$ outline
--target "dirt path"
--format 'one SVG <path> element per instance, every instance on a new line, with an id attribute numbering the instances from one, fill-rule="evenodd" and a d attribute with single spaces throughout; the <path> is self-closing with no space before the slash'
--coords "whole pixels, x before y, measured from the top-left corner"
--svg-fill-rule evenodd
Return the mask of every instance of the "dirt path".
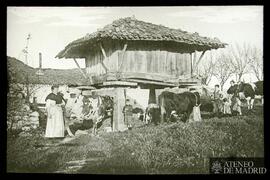
<path id="1" fill-rule="evenodd" d="M 56 171 L 55 173 L 68 173 L 66 174 L 72 173 L 76 173 L 82 168 L 85 166 L 94 166 L 99 162 L 105 159 L 107 157 L 97 157 L 93 158 L 90 158 L 82 160 L 78 160 L 66 162 L 66 164 L 65 168 L 61 169 Z"/>
<path id="2" fill-rule="evenodd" d="M 91 147 L 93 147 L 92 152 L 93 152 L 100 155 L 92 155 L 95 157 L 88 157 L 84 159 L 73 160 L 71 161 L 65 162 L 65 164 L 62 168 L 55 171 L 55 173 L 62 173 L 69 174 L 73 173 L 74 174 L 78 173 L 79 170 L 84 167 L 95 167 L 102 161 L 107 158 L 107 156 L 104 152 L 104 147 L 99 145 L 100 141 L 104 141 L 102 137 L 96 136 L 94 137 L 88 134 L 89 135 L 80 135 L 73 137 L 67 137 L 61 141 L 53 145 L 54 147 L 59 146 L 67 146 L 77 141 L 82 142 L 81 146 L 82 145 L 86 145 L 88 146 L 84 148 Z M 90 141 L 85 142 L 87 138 Z"/>

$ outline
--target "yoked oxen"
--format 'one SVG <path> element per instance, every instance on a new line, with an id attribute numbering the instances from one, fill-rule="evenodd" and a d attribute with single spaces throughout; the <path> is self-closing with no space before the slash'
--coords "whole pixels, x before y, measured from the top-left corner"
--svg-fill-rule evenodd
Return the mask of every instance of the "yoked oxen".
<path id="1" fill-rule="evenodd" d="M 179 93 L 177 94 L 172 92 L 164 91 L 159 95 L 158 99 L 159 105 L 152 105 L 150 104 L 146 110 L 146 118 L 148 117 L 150 121 L 154 121 L 155 124 L 159 123 L 159 121 L 164 122 L 181 120 L 181 121 L 185 122 L 189 119 L 194 107 L 200 105 L 200 96 L 198 92 L 187 92 Z"/>

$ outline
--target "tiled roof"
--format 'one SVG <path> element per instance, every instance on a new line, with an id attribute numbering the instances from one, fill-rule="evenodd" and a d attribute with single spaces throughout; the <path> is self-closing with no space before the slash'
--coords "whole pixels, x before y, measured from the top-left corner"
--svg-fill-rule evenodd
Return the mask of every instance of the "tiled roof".
<path id="1" fill-rule="evenodd" d="M 90 46 L 102 40 L 107 39 L 115 40 L 132 41 L 165 41 L 186 44 L 191 45 L 195 45 L 194 48 L 203 49 L 207 50 L 221 48 L 225 48 L 226 43 L 222 43 L 219 39 L 215 38 L 210 38 L 201 36 L 197 33 L 189 33 L 185 31 L 178 29 L 174 29 L 166 27 L 162 25 L 158 25 L 138 20 L 129 16 L 128 18 L 123 18 L 113 21 L 112 24 L 107 25 L 103 28 L 91 34 L 88 34 L 82 38 L 76 40 L 67 45 L 56 57 L 61 58 L 66 57 L 66 58 L 70 57 L 75 48 L 79 49 L 83 45 L 87 44 Z"/>

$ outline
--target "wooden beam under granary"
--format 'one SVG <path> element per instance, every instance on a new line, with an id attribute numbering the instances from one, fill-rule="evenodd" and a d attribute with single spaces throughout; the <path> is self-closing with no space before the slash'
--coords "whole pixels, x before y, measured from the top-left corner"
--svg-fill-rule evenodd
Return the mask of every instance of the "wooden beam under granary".
<path id="1" fill-rule="evenodd" d="M 115 102 L 114 123 L 115 129 L 119 129 L 122 122 L 119 112 L 123 105 L 123 99 L 120 99 L 125 88 L 134 88 L 139 87 L 145 89 L 149 89 L 149 103 L 155 103 L 155 89 L 163 89 L 167 87 L 173 87 L 193 85 L 199 83 L 199 79 L 194 78 L 194 72 L 206 51 L 213 49 L 224 48 L 227 44 L 222 42 L 216 38 L 210 38 L 201 36 L 197 33 L 189 33 L 179 29 L 175 29 L 138 20 L 133 17 L 119 19 L 91 34 L 89 34 L 68 44 L 56 57 L 61 58 L 85 58 L 86 71 L 92 85 L 98 89 L 102 89 L 106 87 L 115 88 Z M 203 52 L 197 61 L 195 52 Z"/>

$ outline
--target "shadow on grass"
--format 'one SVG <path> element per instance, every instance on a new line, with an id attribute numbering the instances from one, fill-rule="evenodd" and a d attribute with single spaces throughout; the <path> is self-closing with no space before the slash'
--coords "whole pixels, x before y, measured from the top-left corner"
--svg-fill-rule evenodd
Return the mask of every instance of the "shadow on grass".
<path id="1" fill-rule="evenodd" d="M 52 153 L 45 156 L 40 156 L 39 160 L 34 160 L 30 158 L 28 159 L 31 159 L 27 161 L 32 161 L 36 163 L 18 162 L 15 160 L 16 161 L 9 161 L 7 165 L 7 172 L 26 173 L 51 173 L 55 171 L 55 170 L 58 166 L 58 162 L 57 160 L 60 155 L 60 153 Z"/>
<path id="2" fill-rule="evenodd" d="M 108 158 L 110 159 L 105 159 L 101 161 L 95 161 L 89 162 L 82 167 L 77 173 L 82 174 L 146 174 L 147 172 L 139 165 L 135 163 L 127 165 L 125 162 L 121 162 Z"/>

